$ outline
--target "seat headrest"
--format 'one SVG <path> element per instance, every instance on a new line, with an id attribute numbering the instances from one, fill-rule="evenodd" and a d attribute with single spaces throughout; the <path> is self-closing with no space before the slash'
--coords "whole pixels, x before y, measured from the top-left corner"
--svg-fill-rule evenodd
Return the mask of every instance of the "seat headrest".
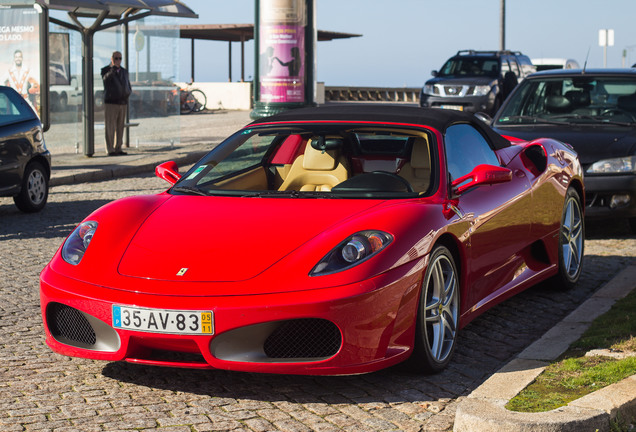
<path id="1" fill-rule="evenodd" d="M 618 108 L 628 111 L 632 112 L 636 112 L 636 93 L 631 95 L 619 96 L 617 100 L 617 104 Z"/>
<path id="2" fill-rule="evenodd" d="M 305 170 L 320 171 L 329 171 L 335 169 L 337 165 L 338 150 L 317 150 L 312 143 L 313 140 L 309 139 L 306 145 L 303 162 L 303 167 Z"/>
<path id="3" fill-rule="evenodd" d="M 573 105 L 581 107 L 589 106 L 591 102 L 591 98 L 589 92 L 573 90 L 566 92 L 565 96 Z"/>
<path id="4" fill-rule="evenodd" d="M 428 143 L 426 139 L 422 137 L 416 137 L 413 142 L 410 164 L 415 169 L 425 169 L 430 168 L 430 160 L 428 148 Z"/>
<path id="5" fill-rule="evenodd" d="M 565 96 L 557 95 L 547 96 L 546 107 L 549 111 L 554 112 L 562 112 L 566 111 L 571 107 L 571 103 Z"/>

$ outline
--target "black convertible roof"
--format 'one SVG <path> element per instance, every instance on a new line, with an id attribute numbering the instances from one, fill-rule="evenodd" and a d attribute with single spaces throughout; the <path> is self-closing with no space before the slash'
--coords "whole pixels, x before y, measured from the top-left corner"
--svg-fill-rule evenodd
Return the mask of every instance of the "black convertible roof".
<path id="1" fill-rule="evenodd" d="M 459 111 L 429 108 L 422 108 L 409 106 L 360 104 L 344 104 L 340 105 L 328 105 L 317 107 L 302 108 L 290 110 L 254 121 L 250 125 L 267 123 L 317 121 L 401 123 L 402 124 L 430 126 L 444 134 L 448 127 L 455 124 L 470 124 L 483 133 L 491 142 L 494 148 L 498 149 L 510 146 L 510 142 L 497 133 L 489 126 L 471 114 Z"/>

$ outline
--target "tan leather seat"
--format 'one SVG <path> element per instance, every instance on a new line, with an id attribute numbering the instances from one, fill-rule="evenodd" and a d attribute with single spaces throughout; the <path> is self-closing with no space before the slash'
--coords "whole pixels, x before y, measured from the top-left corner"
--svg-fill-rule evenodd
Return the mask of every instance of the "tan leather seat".
<path id="1" fill-rule="evenodd" d="M 320 151 L 311 146 L 311 138 L 306 145 L 304 154 L 296 158 L 291 167 L 287 176 L 278 190 L 283 191 L 291 190 L 306 191 L 330 191 L 332 187 L 348 179 L 348 166 L 345 159 L 341 157 L 339 149 L 335 149 Z"/>
<path id="2" fill-rule="evenodd" d="M 410 161 L 405 164 L 400 171 L 399 175 L 408 181 L 416 192 L 420 193 L 427 191 L 431 181 L 431 164 L 429 147 L 427 138 L 422 137 L 416 137 L 413 143 Z"/>

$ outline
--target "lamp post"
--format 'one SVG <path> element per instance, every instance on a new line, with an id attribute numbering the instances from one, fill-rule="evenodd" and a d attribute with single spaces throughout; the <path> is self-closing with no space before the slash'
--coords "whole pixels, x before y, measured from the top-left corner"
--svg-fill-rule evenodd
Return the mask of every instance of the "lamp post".
<path id="1" fill-rule="evenodd" d="M 253 120 L 278 113 L 290 109 L 315 105 L 315 52 L 316 38 L 315 15 L 315 0 L 255 0 L 255 28 L 254 32 L 255 48 L 255 71 L 253 84 L 254 108 L 250 115 Z"/>
<path id="2" fill-rule="evenodd" d="M 607 67 L 607 46 L 614 46 L 614 29 L 600 29 L 599 32 L 599 46 L 602 46 L 604 49 L 604 67 Z"/>

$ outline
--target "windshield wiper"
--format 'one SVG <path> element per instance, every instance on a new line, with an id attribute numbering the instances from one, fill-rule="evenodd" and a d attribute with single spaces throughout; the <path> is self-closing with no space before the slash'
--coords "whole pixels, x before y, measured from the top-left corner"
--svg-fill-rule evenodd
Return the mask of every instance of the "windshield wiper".
<path id="1" fill-rule="evenodd" d="M 502 124 L 506 123 L 521 124 L 525 124 L 529 123 L 536 124 L 552 124 L 561 125 L 565 122 L 547 119 L 533 116 L 525 115 L 514 115 L 500 118 L 496 123 Z"/>
<path id="2" fill-rule="evenodd" d="M 171 189 L 171 191 L 177 192 L 202 196 L 208 196 L 208 194 L 202 190 L 198 188 L 191 186 L 176 186 Z"/>
<path id="3" fill-rule="evenodd" d="M 275 198 L 337 198 L 332 193 L 328 192 L 319 192 L 305 191 L 289 190 L 287 191 L 263 191 L 246 194 L 241 196 L 244 197 Z"/>
<path id="4" fill-rule="evenodd" d="M 585 120 L 589 120 L 600 123 L 605 124 L 617 125 L 624 126 L 633 126 L 634 122 L 629 122 L 615 121 L 602 116 L 598 116 L 583 114 L 579 114 L 573 113 L 575 114 L 564 114 L 552 116 L 553 118 L 574 119 L 578 120 L 580 119 Z"/>

